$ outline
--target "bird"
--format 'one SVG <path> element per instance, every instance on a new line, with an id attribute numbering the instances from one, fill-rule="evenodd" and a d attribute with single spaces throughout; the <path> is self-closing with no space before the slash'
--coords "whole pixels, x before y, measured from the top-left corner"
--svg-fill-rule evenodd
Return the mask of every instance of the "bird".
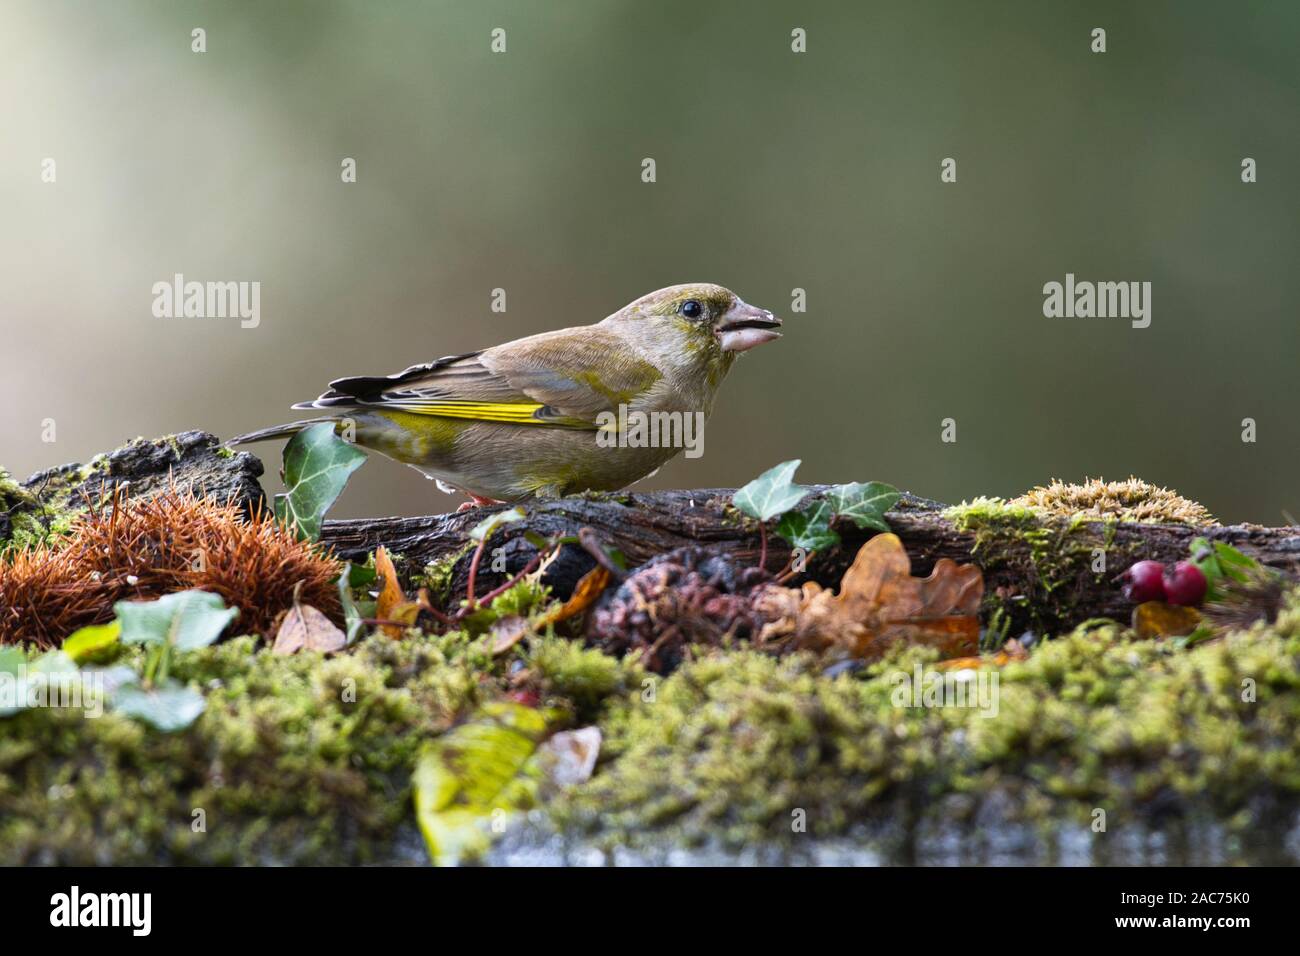
<path id="1" fill-rule="evenodd" d="M 445 490 L 470 497 L 461 507 L 559 497 L 585 491 L 617 491 L 649 475 L 682 450 L 684 441 L 656 441 L 646 426 L 676 426 L 679 439 L 710 415 L 718 389 L 739 354 L 780 337 L 781 320 L 770 311 L 749 305 L 726 288 L 711 283 L 687 283 L 647 293 L 595 324 L 544 332 L 476 351 L 448 356 L 386 376 L 337 378 L 319 398 L 291 406 L 324 414 L 240 435 L 227 444 L 242 444 L 285 437 L 318 423 L 334 423 L 336 433 L 357 445 L 418 469 Z"/>

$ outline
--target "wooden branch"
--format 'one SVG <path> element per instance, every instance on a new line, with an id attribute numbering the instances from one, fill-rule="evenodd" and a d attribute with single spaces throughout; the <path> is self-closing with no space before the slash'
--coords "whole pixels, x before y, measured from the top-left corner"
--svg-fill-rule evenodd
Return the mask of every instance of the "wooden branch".
<path id="1" fill-rule="evenodd" d="M 1093 616 L 1126 619 L 1131 609 L 1114 580 L 1117 574 L 1142 557 L 1169 563 L 1187 557 L 1190 541 L 1198 535 L 1228 543 L 1292 577 L 1300 577 L 1300 528 L 1269 528 L 1252 525 L 1196 526 L 1098 522 L 1076 525 L 1064 519 L 972 521 L 953 523 L 938 502 L 906 494 L 887 518 L 911 557 L 914 574 L 927 575 L 939 558 L 976 562 L 984 570 L 988 599 L 1008 612 L 1013 626 L 1054 632 Z M 527 565 L 538 552 L 524 535 L 531 531 L 548 538 L 575 536 L 584 529 L 604 546 L 621 550 L 630 568 L 676 547 L 693 546 L 732 557 L 738 565 L 757 566 L 761 547 L 757 525 L 730 508 L 731 488 L 583 496 L 524 503 L 527 521 L 502 527 L 494 534 L 489 548 L 506 561 L 486 561 L 479 571 L 479 589 L 484 594 Z M 129 495 L 150 495 L 174 483 L 253 509 L 262 505 L 261 462 L 249 453 L 225 453 L 214 436 L 197 431 L 152 441 L 135 441 L 84 466 L 70 465 L 38 474 L 24 483 L 25 499 L 6 503 L 0 514 L 0 544 L 18 515 L 93 501 L 124 481 Z M 461 513 L 325 522 L 322 541 L 343 559 L 364 560 L 380 545 L 387 547 L 408 579 L 434 563 L 454 559 L 445 578 L 447 599 L 463 597 L 469 568 L 467 532 L 495 508 L 479 508 Z M 833 587 L 871 532 L 840 521 L 841 545 L 813 557 L 795 583 L 809 579 Z M 596 561 L 585 547 L 566 543 L 544 578 L 557 596 L 565 597 Z M 790 558 L 789 545 L 769 533 L 768 569 L 778 572 Z"/>
<path id="2" fill-rule="evenodd" d="M 1267 528 L 1250 525 L 1193 527 L 1181 525 L 1094 522 L 1078 525 L 1048 518 L 1027 528 L 1014 525 L 962 529 L 944 516 L 945 505 L 906 494 L 887 518 L 912 558 L 914 574 L 927 575 L 939 558 L 978 563 L 985 571 L 986 593 L 1004 602 L 1015 626 L 1055 631 L 1099 615 L 1126 620 L 1132 608 L 1113 579 L 1134 561 L 1145 557 L 1168 563 L 1187 557 L 1190 541 L 1197 535 L 1229 543 L 1267 565 L 1300 576 L 1300 528 Z M 604 544 L 622 551 L 631 567 L 677 547 L 698 546 L 731 556 L 740 564 L 757 565 L 760 546 L 757 525 L 729 508 L 730 488 L 568 498 L 524 504 L 527 522 L 504 526 L 493 536 L 494 547 L 504 547 L 507 572 L 480 574 L 486 588 L 524 565 L 537 552 L 524 538 L 525 529 L 549 537 L 571 535 L 590 527 Z M 408 574 L 459 553 L 448 579 L 451 595 L 463 595 L 468 568 L 467 531 L 495 509 L 481 508 L 457 514 L 326 522 L 323 538 L 342 557 L 361 560 L 380 544 L 400 556 L 399 566 Z M 841 546 L 812 558 L 802 579 L 834 587 L 862 543 L 874 533 L 840 521 Z M 595 561 L 578 546 L 566 546 L 545 580 L 564 597 Z M 791 556 L 788 544 L 769 534 L 768 569 L 778 571 Z M 1098 550 L 1105 556 L 1104 570 L 1096 571 Z"/>

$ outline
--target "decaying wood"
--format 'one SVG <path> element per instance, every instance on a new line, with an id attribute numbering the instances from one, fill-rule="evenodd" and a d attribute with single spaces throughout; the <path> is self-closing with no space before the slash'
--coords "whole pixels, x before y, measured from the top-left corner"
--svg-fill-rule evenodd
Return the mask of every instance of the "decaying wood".
<path id="1" fill-rule="evenodd" d="M 1097 615 L 1126 619 L 1131 609 L 1113 578 L 1139 557 L 1171 562 L 1187 557 L 1190 541 L 1198 535 L 1229 543 L 1270 566 L 1300 577 L 1300 528 L 1268 528 L 1250 525 L 1195 527 L 1176 525 L 1094 523 L 1072 528 L 1062 521 L 1060 550 L 1073 549 L 1074 560 L 1053 561 L 1053 544 L 1035 546 L 1012 535 L 982 545 L 975 533 L 958 529 L 943 513 L 947 506 L 907 494 L 887 517 L 909 553 L 915 574 L 928 574 L 938 558 L 978 562 L 984 569 L 988 591 L 1040 605 L 1039 623 L 1064 627 Z M 590 527 L 605 545 L 622 550 L 630 567 L 677 547 L 696 545 L 730 555 L 743 564 L 757 564 L 761 546 L 757 526 L 729 508 L 730 488 L 567 498 L 526 504 L 527 522 L 502 527 L 492 536 L 493 547 L 503 547 L 508 575 L 524 565 L 536 552 L 523 536 L 526 529 L 549 537 L 575 534 Z M 342 557 L 362 559 L 380 544 L 401 556 L 404 574 L 458 554 L 449 579 L 452 593 L 463 593 L 469 564 L 465 534 L 494 509 L 481 508 L 459 514 L 326 522 L 323 538 Z M 862 543 L 872 534 L 845 522 L 835 525 L 843 544 L 813 558 L 803 579 L 834 587 Z M 580 548 L 569 544 L 546 580 L 563 597 L 595 561 Z M 789 545 L 768 534 L 768 566 L 775 572 L 790 558 Z M 1107 572 L 1094 572 L 1092 545 L 1105 549 Z M 505 578 L 505 574 L 479 574 L 485 588 Z"/>

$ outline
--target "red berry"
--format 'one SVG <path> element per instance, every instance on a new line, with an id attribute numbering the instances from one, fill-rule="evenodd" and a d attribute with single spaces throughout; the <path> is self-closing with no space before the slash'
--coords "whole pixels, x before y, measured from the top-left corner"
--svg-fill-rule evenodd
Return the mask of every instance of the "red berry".
<path id="1" fill-rule="evenodd" d="M 1166 569 L 1160 562 L 1145 559 L 1134 564 L 1124 574 L 1125 583 L 1124 592 L 1126 598 L 1136 603 L 1158 600 L 1165 600 L 1166 594 L 1164 574 Z"/>
<path id="2" fill-rule="evenodd" d="M 1196 565 L 1189 561 L 1179 561 L 1172 570 L 1166 572 L 1163 581 L 1167 602 L 1174 605 L 1191 606 L 1199 605 L 1206 594 L 1207 582 L 1203 573 Z"/>

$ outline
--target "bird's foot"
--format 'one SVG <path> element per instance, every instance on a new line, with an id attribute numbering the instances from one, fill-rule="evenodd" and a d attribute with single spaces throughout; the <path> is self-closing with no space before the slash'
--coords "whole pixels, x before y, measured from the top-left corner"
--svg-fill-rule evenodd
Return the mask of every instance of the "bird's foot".
<path id="1" fill-rule="evenodd" d="M 472 508 L 505 503 L 499 500 L 470 494 L 471 500 L 462 503 L 457 509 L 457 513 L 461 513 L 473 509 Z"/>

